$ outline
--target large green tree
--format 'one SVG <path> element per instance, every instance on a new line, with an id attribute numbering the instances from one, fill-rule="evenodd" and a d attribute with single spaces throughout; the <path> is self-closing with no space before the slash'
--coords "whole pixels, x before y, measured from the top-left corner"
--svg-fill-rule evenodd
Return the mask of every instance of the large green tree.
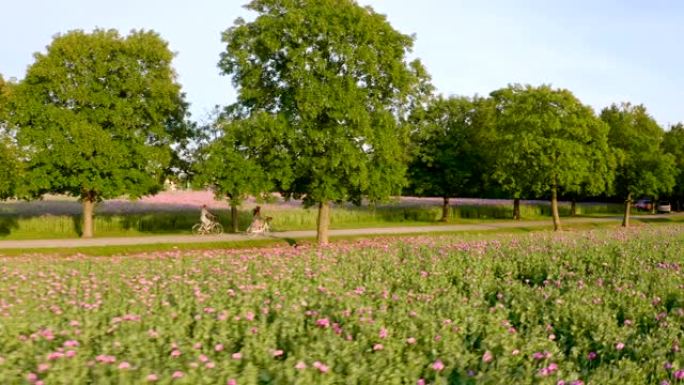
<path id="1" fill-rule="evenodd" d="M 684 124 L 678 123 L 670 128 L 670 130 L 665 133 L 663 144 L 663 150 L 667 153 L 673 155 L 676 163 L 676 171 L 677 175 L 674 188 L 672 193 L 675 206 L 677 211 L 681 210 L 681 206 L 684 201 Z"/>
<path id="2" fill-rule="evenodd" d="M 14 140 L 13 130 L 9 126 L 7 121 L 9 112 L 8 103 L 12 84 L 5 82 L 4 78 L 0 74 L 0 199 L 6 199 L 15 196 L 20 178 L 21 164 L 18 149 Z"/>
<path id="3" fill-rule="evenodd" d="M 596 117 L 592 109 L 584 105 L 568 90 L 554 89 L 545 85 L 538 87 L 514 85 L 493 92 L 491 96 L 495 107 L 498 138 L 495 148 L 496 156 L 493 177 L 515 198 L 550 195 L 554 229 L 558 231 L 561 227 L 558 209 L 558 194 L 562 191 L 578 191 L 584 188 L 591 188 L 592 192 L 597 193 L 610 187 L 613 176 L 609 164 L 610 151 L 607 142 L 608 127 Z"/>
<path id="4" fill-rule="evenodd" d="M 253 128 L 273 124 L 268 115 L 262 114 L 242 120 L 227 120 L 220 118 L 216 121 L 217 129 L 217 136 L 197 150 L 197 159 L 193 166 L 193 183 L 198 186 L 211 188 L 218 199 L 227 199 L 231 208 L 231 226 L 233 232 L 238 232 L 238 208 L 248 196 L 261 196 L 270 192 L 274 189 L 274 181 L 276 177 L 272 172 L 281 170 L 280 166 L 266 169 L 261 165 L 268 162 L 261 162 L 259 156 L 263 156 L 263 151 L 255 151 L 255 143 L 259 141 L 251 133 L 261 131 Z M 251 143 L 251 147 L 246 144 Z"/>
<path id="5" fill-rule="evenodd" d="M 409 165 L 409 191 L 420 196 L 437 196 L 443 198 L 442 221 L 447 221 L 449 216 L 450 198 L 460 196 L 475 196 L 482 193 L 483 178 L 486 174 L 487 127 L 483 126 L 480 117 L 486 113 L 486 101 L 480 98 L 454 97 L 436 97 L 423 108 L 416 108 L 410 118 L 412 126 L 412 159 Z"/>
<path id="6" fill-rule="evenodd" d="M 306 205 L 318 205 L 318 243 L 327 244 L 331 202 L 349 201 L 360 203 L 363 197 L 376 201 L 398 193 L 405 182 L 408 134 L 407 126 L 399 122 L 399 118 L 405 115 L 412 96 L 419 91 L 424 70 L 418 61 L 408 62 L 406 57 L 413 44 L 413 38 L 395 31 L 383 15 L 378 14 L 369 7 L 362 7 L 352 0 L 253 0 L 245 6 L 259 15 L 251 22 L 240 19 L 222 35 L 226 46 L 219 65 L 225 75 L 231 75 L 238 92 L 238 102 L 229 109 L 236 116 L 247 117 L 260 112 L 273 115 L 275 120 L 283 123 L 271 127 L 257 126 L 252 129 L 271 132 L 269 153 L 276 152 L 291 171 L 288 176 L 277 181 L 277 189 L 286 197 L 303 198 Z M 265 169 L 276 165 L 264 164 Z"/>
<path id="7" fill-rule="evenodd" d="M 83 237 L 92 237 L 94 204 L 100 200 L 125 195 L 133 199 L 162 189 L 162 183 L 174 157 L 172 146 L 182 141 L 188 133 L 184 120 L 186 106 L 171 63 L 174 55 L 158 34 L 150 31 L 133 31 L 126 37 L 120 36 L 116 30 L 98 30 L 88 33 L 78 30 L 56 36 L 46 52 L 35 54 L 35 61 L 28 69 L 26 76 L 18 85 L 12 95 L 12 122 L 18 129 L 19 144 L 28 150 L 27 187 L 32 197 L 47 193 L 63 193 L 78 197 L 83 203 Z"/>
<path id="8" fill-rule="evenodd" d="M 622 226 L 629 227 L 630 209 L 634 198 L 641 196 L 657 197 L 670 192 L 675 184 L 676 167 L 674 157 L 663 152 L 661 146 L 665 132 L 648 113 L 644 105 L 633 105 L 623 102 L 620 106 L 614 104 L 604 109 L 601 113 L 601 118 L 610 126 L 609 143 L 619 152 L 619 161 L 616 180 L 616 192 L 625 199 L 625 208 Z"/>

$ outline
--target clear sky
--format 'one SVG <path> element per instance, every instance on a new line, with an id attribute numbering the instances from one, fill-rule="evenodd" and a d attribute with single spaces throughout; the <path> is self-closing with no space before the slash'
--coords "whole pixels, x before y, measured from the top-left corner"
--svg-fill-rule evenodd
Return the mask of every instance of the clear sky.
<path id="1" fill-rule="evenodd" d="M 578 98 L 598 110 L 614 102 L 629 101 L 635 104 L 643 103 L 661 125 L 667 126 L 684 120 L 684 2 L 676 0 L 399 0 L 359 0 L 359 4 L 372 6 L 375 10 L 386 15 L 393 26 L 404 33 L 417 35 L 413 55 L 420 58 L 428 69 L 439 92 L 448 95 L 484 95 L 509 83 L 550 84 L 573 91 Z M 204 121 L 214 105 L 228 105 L 236 99 L 230 78 L 220 75 L 216 65 L 222 50 L 221 34 L 239 15 L 249 19 L 252 15 L 241 7 L 247 0 L 116 0 L 0 0 L 0 72 L 6 77 L 22 78 L 36 51 L 44 51 L 54 35 L 74 29 L 117 28 L 123 35 L 132 29 L 151 29 L 159 32 L 177 54 L 174 64 L 195 120 Z"/>

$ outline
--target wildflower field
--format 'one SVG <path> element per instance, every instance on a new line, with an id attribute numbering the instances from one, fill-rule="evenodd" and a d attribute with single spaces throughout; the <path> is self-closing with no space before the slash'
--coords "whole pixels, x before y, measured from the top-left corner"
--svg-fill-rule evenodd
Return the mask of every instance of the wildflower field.
<path id="1" fill-rule="evenodd" d="M 679 346 L 684 342 L 684 226 L 643 226 L 637 229 L 551 234 L 547 233 L 469 240 L 452 236 L 369 240 L 338 243 L 321 249 L 307 247 L 158 253 L 113 257 L 54 257 L 35 255 L 0 259 L 0 384 L 467 384 L 684 384 L 684 358 Z"/>

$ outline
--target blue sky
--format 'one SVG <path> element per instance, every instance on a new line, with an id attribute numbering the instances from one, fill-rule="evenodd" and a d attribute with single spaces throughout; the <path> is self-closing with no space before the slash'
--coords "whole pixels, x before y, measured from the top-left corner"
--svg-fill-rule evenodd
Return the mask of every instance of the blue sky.
<path id="1" fill-rule="evenodd" d="M 629 101 L 636 104 L 643 103 L 662 126 L 684 121 L 684 49 L 684 2 L 659 0 L 575 0 L 571 1 L 549 0 L 360 0 L 359 4 L 372 6 L 377 11 L 386 15 L 393 26 L 404 33 L 417 35 L 413 55 L 420 58 L 428 69 L 439 92 L 448 95 L 484 95 L 509 83 L 550 84 L 573 91 L 578 98 L 598 110 L 614 102 Z M 195 120 L 204 121 L 214 105 L 226 105 L 234 101 L 235 93 L 228 77 L 220 76 L 216 64 L 223 48 L 220 35 L 239 15 L 249 19 L 252 15 L 241 7 L 247 0 L 118 0 L 114 2 L 98 0 L 7 0 L 0 3 L 3 20 L 0 27 L 0 72 L 6 77 L 22 78 L 27 66 L 33 62 L 32 53 L 46 49 L 54 34 L 74 29 L 115 28 L 124 33 L 134 28 L 152 29 L 160 33 L 177 55 L 174 64 Z"/>

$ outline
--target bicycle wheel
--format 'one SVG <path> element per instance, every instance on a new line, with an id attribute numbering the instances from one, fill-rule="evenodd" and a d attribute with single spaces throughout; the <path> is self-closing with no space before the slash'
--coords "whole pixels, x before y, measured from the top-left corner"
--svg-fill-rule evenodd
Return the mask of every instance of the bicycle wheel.
<path id="1" fill-rule="evenodd" d="M 196 223 L 198 224 L 193 225 L 192 230 L 192 234 L 199 235 L 199 234 L 203 234 L 202 228 L 202 224 L 200 223 Z"/>
<path id="2" fill-rule="evenodd" d="M 222 234 L 223 232 L 223 226 L 219 223 L 215 223 L 212 228 L 210 232 L 212 233 L 210 234 L 216 234 L 214 235 Z"/>

